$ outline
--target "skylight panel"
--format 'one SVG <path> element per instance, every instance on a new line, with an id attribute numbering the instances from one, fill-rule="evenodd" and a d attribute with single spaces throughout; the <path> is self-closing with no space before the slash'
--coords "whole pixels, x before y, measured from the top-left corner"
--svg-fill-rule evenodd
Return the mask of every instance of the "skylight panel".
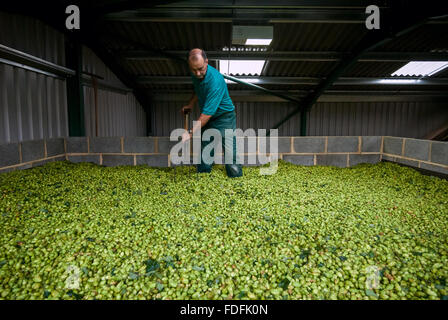
<path id="1" fill-rule="evenodd" d="M 219 71 L 224 74 L 229 75 L 260 75 L 264 65 L 265 60 L 219 60 Z"/>
<path id="2" fill-rule="evenodd" d="M 394 76 L 430 76 L 448 67 L 448 61 L 412 61 L 407 64 L 390 75 Z"/>

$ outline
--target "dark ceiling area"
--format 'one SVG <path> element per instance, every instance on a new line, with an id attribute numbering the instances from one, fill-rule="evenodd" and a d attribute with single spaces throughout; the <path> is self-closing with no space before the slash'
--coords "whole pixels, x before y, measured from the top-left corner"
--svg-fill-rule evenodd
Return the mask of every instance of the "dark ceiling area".
<path id="1" fill-rule="evenodd" d="M 378 91 L 395 93 L 403 91 L 411 91 L 423 94 L 442 94 L 448 90 L 448 68 L 430 77 L 419 78 L 405 77 L 411 80 L 419 80 L 407 85 L 391 84 L 381 80 L 392 78 L 390 74 L 410 61 L 448 61 L 448 27 L 447 6 L 437 2 L 425 1 L 425 5 L 407 1 L 319 0 L 292 1 L 288 0 L 267 1 L 234 0 L 222 1 L 102 1 L 42 1 L 36 2 L 16 1 L 12 4 L 1 4 L 0 9 L 36 17 L 65 33 L 68 37 L 90 47 L 122 81 L 127 86 L 145 96 L 161 93 L 186 93 L 192 90 L 189 72 L 185 58 L 190 49 L 198 47 L 206 51 L 211 65 L 216 67 L 219 60 L 266 60 L 260 76 L 236 73 L 232 76 L 248 79 L 257 79 L 257 85 L 269 90 L 302 99 L 305 106 L 313 103 L 319 95 L 326 91 L 335 93 L 348 91 L 361 94 L 374 94 Z M 273 26 L 273 39 L 269 46 L 244 46 L 232 44 L 232 27 L 237 26 Z M 65 27 L 65 7 L 69 4 L 78 4 L 81 15 L 81 29 L 69 31 Z M 381 15 L 380 30 L 368 30 L 365 25 L 366 7 L 373 4 L 379 7 Z M 232 82 L 228 85 L 231 91 L 243 90 L 256 93 L 256 88 Z"/>

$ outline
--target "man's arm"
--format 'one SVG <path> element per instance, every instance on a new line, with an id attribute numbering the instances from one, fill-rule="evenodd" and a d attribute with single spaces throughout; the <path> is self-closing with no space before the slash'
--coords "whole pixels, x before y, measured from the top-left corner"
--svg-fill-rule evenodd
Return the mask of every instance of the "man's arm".
<path id="1" fill-rule="evenodd" d="M 201 113 L 200 116 L 197 121 L 199 122 L 193 127 L 192 132 L 192 133 L 196 132 L 196 131 L 201 129 L 207 123 L 211 117 L 211 115 L 206 115 Z"/>
<path id="2" fill-rule="evenodd" d="M 191 107 L 195 107 L 193 106 L 197 103 L 198 99 L 197 95 L 194 92 L 190 100 L 189 104 Z"/>
<path id="3" fill-rule="evenodd" d="M 211 116 L 212 115 L 206 115 L 201 113 L 201 114 L 198 120 L 196 121 L 198 121 L 192 130 L 192 133 L 185 132 L 182 137 L 182 142 L 184 142 L 192 138 L 194 131 L 195 133 L 198 129 L 200 131 L 203 126 L 210 120 Z"/>
<path id="4" fill-rule="evenodd" d="M 182 107 L 184 108 L 181 109 L 181 113 L 185 113 L 186 110 L 190 110 L 186 113 L 188 113 L 192 111 L 194 106 L 197 102 L 198 100 L 197 96 L 193 91 L 193 93 L 190 99 L 188 104 Z"/>

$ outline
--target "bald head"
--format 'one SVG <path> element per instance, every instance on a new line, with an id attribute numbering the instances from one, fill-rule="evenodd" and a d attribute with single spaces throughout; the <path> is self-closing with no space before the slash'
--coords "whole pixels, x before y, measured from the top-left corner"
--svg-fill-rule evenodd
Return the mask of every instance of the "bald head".
<path id="1" fill-rule="evenodd" d="M 189 58 L 188 60 L 196 61 L 202 58 L 204 61 L 207 60 L 207 57 L 204 50 L 197 48 L 193 49 L 189 52 Z"/>
<path id="2" fill-rule="evenodd" d="M 188 62 L 190 70 L 194 76 L 201 80 L 205 78 L 206 72 L 207 72 L 208 60 L 205 53 L 206 52 L 201 49 L 195 48 L 196 49 L 192 49 L 189 53 Z"/>

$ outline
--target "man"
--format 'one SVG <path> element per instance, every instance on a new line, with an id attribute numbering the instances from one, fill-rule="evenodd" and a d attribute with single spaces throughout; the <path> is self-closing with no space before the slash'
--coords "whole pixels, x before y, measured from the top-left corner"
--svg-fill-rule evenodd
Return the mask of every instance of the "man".
<path id="1" fill-rule="evenodd" d="M 201 129 L 201 135 L 206 130 L 210 128 L 218 129 L 221 134 L 224 155 L 233 151 L 233 156 L 232 163 L 226 163 L 226 172 L 228 177 L 238 177 L 242 176 L 242 165 L 236 163 L 237 156 L 236 151 L 236 138 L 233 133 L 236 128 L 236 117 L 235 108 L 230 98 L 224 78 L 216 69 L 208 65 L 208 60 L 204 51 L 200 49 L 194 49 L 189 52 L 188 62 L 191 73 L 194 88 L 194 92 L 188 104 L 181 109 L 181 112 L 186 113 L 191 112 L 194 106 L 198 101 L 201 113 L 196 126 L 194 126 L 191 133 L 184 133 L 181 141 L 186 141 L 192 137 L 194 132 Z M 197 172 L 211 172 L 213 163 L 209 164 L 205 163 L 201 155 L 201 162 L 197 167 Z M 212 142 L 209 141 L 201 141 L 201 153 L 205 146 Z M 232 135 L 225 135 L 225 129 L 232 129 Z M 210 152 L 210 156 L 214 156 L 213 152 Z"/>

